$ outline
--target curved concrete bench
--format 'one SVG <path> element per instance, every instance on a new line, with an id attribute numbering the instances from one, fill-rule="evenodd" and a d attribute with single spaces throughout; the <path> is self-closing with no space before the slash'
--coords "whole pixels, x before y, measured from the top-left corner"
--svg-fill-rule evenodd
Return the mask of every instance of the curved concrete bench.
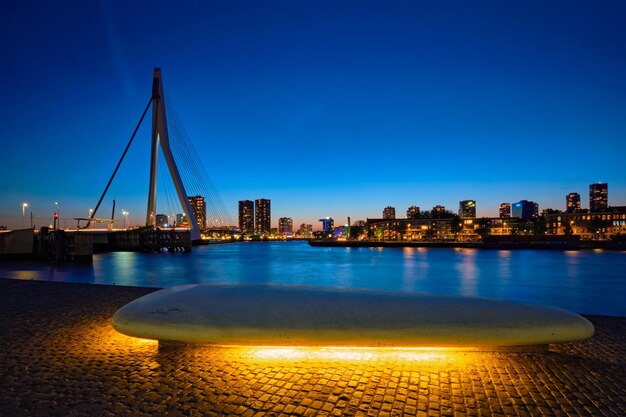
<path id="1" fill-rule="evenodd" d="M 113 317 L 113 327 L 122 334 L 164 342 L 205 343 L 227 345 L 292 346 L 450 347 L 466 347 L 532 346 L 581 340 L 591 337 L 595 331 L 593 325 L 583 317 L 561 309 L 529 305 L 508 301 L 483 298 L 449 297 L 415 293 L 387 292 L 334 288 L 252 284 L 201 284 L 163 289 L 135 300 L 117 311 Z"/>

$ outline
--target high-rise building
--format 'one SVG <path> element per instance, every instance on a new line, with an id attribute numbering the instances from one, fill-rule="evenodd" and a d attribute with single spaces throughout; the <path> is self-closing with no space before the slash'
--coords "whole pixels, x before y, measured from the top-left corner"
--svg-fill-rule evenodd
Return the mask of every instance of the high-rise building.
<path id="1" fill-rule="evenodd" d="M 445 214 L 446 211 L 445 206 L 439 205 L 438 205 L 432 208 L 431 215 L 433 218 L 441 218 L 441 216 Z"/>
<path id="2" fill-rule="evenodd" d="M 156 217 L 156 226 L 158 227 L 165 228 L 169 226 L 168 223 L 168 216 L 164 214 L 157 214 Z"/>
<path id="3" fill-rule="evenodd" d="M 532 201 L 522 200 L 518 202 L 513 204 L 512 205 L 512 217 L 521 218 L 519 219 L 529 220 L 536 217 L 536 211 L 538 211 L 538 204 Z"/>
<path id="4" fill-rule="evenodd" d="M 299 236 L 305 238 L 309 238 L 313 236 L 312 224 L 301 224 L 298 232 Z"/>
<path id="5" fill-rule="evenodd" d="M 189 196 L 188 199 L 190 203 L 192 209 L 196 218 L 196 220 L 200 229 L 206 229 L 206 206 L 204 197 L 198 195 L 196 196 Z"/>
<path id="6" fill-rule="evenodd" d="M 420 217 L 420 208 L 414 205 L 408 208 L 406 213 L 406 217 L 410 219 L 415 219 Z"/>
<path id="7" fill-rule="evenodd" d="M 250 200 L 243 200 L 239 202 L 239 228 L 242 233 L 250 232 L 254 231 L 254 202 Z"/>
<path id="8" fill-rule="evenodd" d="M 334 228 L 334 221 L 331 217 L 327 217 L 323 219 L 319 219 L 320 222 L 322 222 L 323 232 L 327 234 L 332 232 Z"/>
<path id="9" fill-rule="evenodd" d="M 593 212 L 605 210 L 608 208 L 608 183 L 597 182 L 599 183 L 589 184 L 589 209 Z"/>
<path id="10" fill-rule="evenodd" d="M 566 197 L 566 212 L 568 213 L 572 213 L 579 212 L 581 208 L 580 194 L 578 193 L 572 192 L 574 193 L 569 193 Z"/>
<path id="11" fill-rule="evenodd" d="M 511 204 L 509 203 L 501 203 L 499 211 L 499 217 L 502 218 L 510 218 L 511 216 Z"/>
<path id="12" fill-rule="evenodd" d="M 188 222 L 187 217 L 185 213 L 177 213 L 175 217 L 176 219 L 175 226 L 178 227 L 186 227 L 188 226 Z"/>
<path id="13" fill-rule="evenodd" d="M 271 228 L 271 204 L 269 199 L 256 199 L 255 202 L 255 231 L 262 233 L 269 233 Z"/>
<path id="14" fill-rule="evenodd" d="M 383 219 L 395 219 L 395 208 L 390 206 L 387 207 L 383 209 Z"/>
<path id="15" fill-rule="evenodd" d="M 293 234 L 293 222 L 291 218 L 290 218 L 282 217 L 284 218 L 279 218 L 278 225 L 278 233 L 282 235 L 289 235 Z"/>
<path id="16" fill-rule="evenodd" d="M 476 218 L 476 200 L 464 200 L 459 202 L 459 213 L 458 213 L 461 218 L 465 218 L 470 219 Z"/>

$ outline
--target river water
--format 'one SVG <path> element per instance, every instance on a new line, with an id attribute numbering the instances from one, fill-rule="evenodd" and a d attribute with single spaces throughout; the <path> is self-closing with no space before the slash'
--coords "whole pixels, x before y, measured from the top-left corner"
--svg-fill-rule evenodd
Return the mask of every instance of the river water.
<path id="1" fill-rule="evenodd" d="M 297 284 L 316 286 L 332 286 L 503 298 L 564 308 L 578 313 L 615 316 L 626 316 L 626 252 L 608 251 L 508 250 L 394 248 L 315 248 L 302 241 L 227 244 L 195 247 L 190 254 L 151 254 L 123 252 L 94 255 L 93 264 L 81 265 L 71 263 L 60 265 L 26 262 L 0 262 L 0 277 L 10 278 L 153 287 L 168 287 L 182 284 L 212 282 L 253 282 Z"/>

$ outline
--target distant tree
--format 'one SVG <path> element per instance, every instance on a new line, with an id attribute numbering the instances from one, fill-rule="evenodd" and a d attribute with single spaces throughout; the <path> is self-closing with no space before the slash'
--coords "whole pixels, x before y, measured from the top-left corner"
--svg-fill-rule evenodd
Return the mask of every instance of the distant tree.
<path id="1" fill-rule="evenodd" d="M 591 220 L 590 220 L 587 226 L 589 232 L 593 234 L 594 238 L 600 238 L 604 236 L 606 230 L 605 229 L 610 226 L 610 221 L 603 220 L 597 217 Z"/>
<path id="2" fill-rule="evenodd" d="M 547 226 L 546 222 L 543 218 L 533 219 L 533 234 L 536 236 L 542 236 L 546 234 L 547 230 Z"/>
<path id="3" fill-rule="evenodd" d="M 400 240 L 403 240 L 405 234 L 406 234 L 408 227 L 406 222 L 402 221 L 401 221 L 396 230 L 397 230 L 398 234 L 399 234 Z"/>
<path id="4" fill-rule="evenodd" d="M 563 234 L 569 236 L 573 234 L 573 229 L 571 224 L 570 223 L 570 222 L 565 221 L 563 225 Z"/>
<path id="5" fill-rule="evenodd" d="M 479 220 L 478 225 L 476 229 L 477 234 L 484 240 L 486 237 L 490 235 L 491 231 L 491 224 L 489 219 L 484 217 Z"/>
<path id="6" fill-rule="evenodd" d="M 462 231 L 463 227 L 463 224 L 461 219 L 458 215 L 454 215 L 451 220 L 450 226 L 451 230 L 451 233 L 453 233 L 455 237 L 455 240 L 458 240 L 458 234 Z"/>
<path id="7" fill-rule="evenodd" d="M 349 233 L 349 238 L 355 240 L 359 238 L 364 231 L 364 227 L 360 226 L 350 226 Z"/>

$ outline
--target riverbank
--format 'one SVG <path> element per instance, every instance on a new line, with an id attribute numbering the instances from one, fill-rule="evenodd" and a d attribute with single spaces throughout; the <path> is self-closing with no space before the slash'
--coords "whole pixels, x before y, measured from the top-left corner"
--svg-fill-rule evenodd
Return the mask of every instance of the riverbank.
<path id="1" fill-rule="evenodd" d="M 613 250 L 626 251 L 626 241 L 622 240 L 608 241 L 571 241 L 549 240 L 495 240 L 484 242 L 453 242 L 395 241 L 351 240 L 323 239 L 312 239 L 308 241 L 310 246 L 317 247 L 366 247 L 403 248 L 454 248 L 503 250 L 526 249 L 567 250 Z"/>
<path id="2" fill-rule="evenodd" d="M 294 356 L 228 348 L 210 347 L 169 352 L 158 350 L 156 344 L 123 336 L 112 330 L 111 317 L 119 307 L 155 289 L 145 288 L 0 279 L 0 333 L 3 345 L 0 351 L 0 416 L 110 416 L 114 415 L 147 416 L 254 415 L 261 414 L 381 416 L 390 414 L 423 415 L 591 415 L 620 416 L 626 408 L 626 397 L 623 391 L 623 377 L 626 373 L 626 318 L 588 316 L 597 329 L 594 338 L 583 342 L 551 346 L 548 353 L 536 354 L 479 353 L 379 356 L 374 353 L 343 352 L 336 356 L 313 355 Z"/>

